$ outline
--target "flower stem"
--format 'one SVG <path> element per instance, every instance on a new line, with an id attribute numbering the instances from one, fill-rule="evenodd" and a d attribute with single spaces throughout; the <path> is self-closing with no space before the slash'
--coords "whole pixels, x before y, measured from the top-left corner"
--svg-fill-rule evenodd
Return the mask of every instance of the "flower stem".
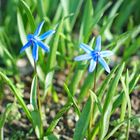
<path id="1" fill-rule="evenodd" d="M 43 130 L 42 117 L 41 105 L 40 94 L 39 90 L 39 86 L 38 75 L 37 77 L 37 94 L 38 108 L 39 112 L 41 121 L 41 125 L 40 132 L 41 138 L 43 135 Z M 35 60 L 34 61 L 34 71 L 37 76 L 37 68 Z"/>
<path id="2" fill-rule="evenodd" d="M 95 94 L 96 92 L 96 79 L 98 66 L 98 60 L 97 63 L 95 70 L 94 79 L 94 87 L 93 90 Z"/>
<path id="3" fill-rule="evenodd" d="M 94 113 L 93 108 L 94 102 L 92 100 L 91 112 L 90 119 L 89 128 L 88 132 L 89 130 L 88 135 L 88 139 L 90 139 L 91 135 L 90 137 L 92 127 L 93 125 L 93 111 Z M 96 79 L 98 67 L 98 61 L 97 59 L 97 64 L 95 69 L 94 78 L 94 83 L 93 92 L 96 93 Z"/>

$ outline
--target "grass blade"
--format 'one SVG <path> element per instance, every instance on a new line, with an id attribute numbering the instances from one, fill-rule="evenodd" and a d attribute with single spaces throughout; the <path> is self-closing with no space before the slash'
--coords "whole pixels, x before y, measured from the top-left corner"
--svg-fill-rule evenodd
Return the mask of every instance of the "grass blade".
<path id="1" fill-rule="evenodd" d="M 46 137 L 44 137 L 44 140 L 58 140 L 58 138 L 53 134 L 51 134 Z"/>
<path id="2" fill-rule="evenodd" d="M 47 136 L 48 135 L 51 133 L 52 133 L 53 130 L 63 115 L 63 114 L 69 110 L 72 105 L 72 103 L 66 103 L 68 104 L 64 105 L 62 109 L 58 112 L 53 120 L 49 126 L 47 130 L 45 135 Z"/>
<path id="3" fill-rule="evenodd" d="M 135 116 L 128 118 L 121 122 L 117 124 L 113 130 L 103 139 L 106 140 L 110 139 L 111 135 L 112 137 L 116 131 L 124 124 L 128 121 L 131 120 L 139 118 L 140 116 Z"/>
<path id="4" fill-rule="evenodd" d="M 40 112 L 38 110 L 35 110 L 31 111 L 32 121 L 33 119 L 33 125 L 38 139 L 40 139 L 44 136 L 43 135 L 42 122 Z"/>
<path id="5" fill-rule="evenodd" d="M 136 76 L 130 81 L 129 86 L 129 91 L 130 89 L 129 93 L 131 93 L 135 87 L 140 77 L 140 75 L 138 76 Z M 121 104 L 123 97 L 124 92 L 122 91 L 120 94 L 115 100 L 113 104 L 113 110 L 114 110 Z"/>
<path id="6" fill-rule="evenodd" d="M 8 104 L 5 109 L 5 110 L 1 116 L 0 117 L 0 140 L 4 140 L 3 129 L 4 125 L 9 114 L 12 108 L 12 105 L 14 104 Z"/>
<path id="7" fill-rule="evenodd" d="M 34 32 L 35 30 L 35 23 L 34 18 L 29 7 L 25 1 L 21 0 L 19 2 L 20 6 L 24 9 L 30 24 L 31 31 Z"/>
<path id="8" fill-rule="evenodd" d="M 52 79 L 54 74 L 54 69 L 56 65 L 56 58 L 57 52 L 59 41 L 60 33 L 62 32 L 63 22 L 64 19 L 61 19 L 61 20 L 56 30 L 56 31 L 53 41 L 52 47 L 50 48 L 50 52 L 48 57 L 47 70 L 47 74 L 45 80 L 45 94 L 43 98 L 45 98 L 46 95 L 49 87 L 50 87 L 52 83 Z"/>
<path id="9" fill-rule="evenodd" d="M 92 99 L 90 96 L 89 98 L 85 105 L 78 121 L 76 124 L 76 126 L 73 139 L 76 140 L 83 140 L 87 130 L 89 123 L 91 111 Z"/>
<path id="10" fill-rule="evenodd" d="M 30 104 L 32 104 L 32 105 L 34 109 L 34 110 L 38 109 L 37 104 L 37 75 L 35 75 L 32 82 L 30 96 Z"/>
<path id="11" fill-rule="evenodd" d="M 84 11 L 82 20 L 80 30 L 80 42 L 83 41 L 84 37 L 84 35 L 88 33 L 90 26 L 86 26 L 89 25 L 90 25 L 91 21 L 92 23 L 93 11 L 92 0 L 87 0 L 85 3 Z"/>
<path id="12" fill-rule="evenodd" d="M 109 127 L 109 123 L 112 107 L 112 99 L 113 97 L 117 86 L 120 78 L 122 74 L 122 72 L 124 68 L 124 64 L 120 64 L 122 65 L 119 67 L 115 77 L 113 81 L 112 81 L 108 90 L 108 92 L 106 96 L 105 102 L 103 108 L 103 113 L 101 117 L 100 124 L 100 130 L 99 139 L 102 140 L 103 140 L 105 136 L 107 133 Z"/>
<path id="13" fill-rule="evenodd" d="M 71 100 L 73 104 L 76 111 L 79 116 L 80 116 L 80 111 L 76 102 L 73 96 L 70 92 L 70 90 L 69 90 L 67 85 L 64 83 L 64 88 L 66 92 L 67 93 L 70 100 L 70 102 Z"/>
<path id="14" fill-rule="evenodd" d="M 128 69 L 125 77 L 125 82 L 122 78 L 121 80 L 123 87 L 126 99 L 128 106 L 128 118 L 132 117 L 131 116 L 131 103 L 129 95 L 129 78 Z M 129 139 L 129 135 L 130 125 L 130 120 L 128 120 L 127 124 L 126 137 L 127 140 Z"/>
<path id="15" fill-rule="evenodd" d="M 7 76 L 1 72 L 0 71 L 0 75 L 5 82 L 10 88 L 12 92 L 17 99 L 25 113 L 30 121 L 32 122 L 32 118 L 30 113 L 22 97 L 20 96 L 23 94 L 19 93 L 19 89 L 18 91 L 16 87 L 15 87 Z"/>
<path id="16" fill-rule="evenodd" d="M 96 104 L 101 114 L 102 114 L 102 106 L 100 101 L 96 95 L 91 89 L 90 92 L 93 96 Z M 94 113 L 93 112 L 93 114 L 94 114 Z"/>

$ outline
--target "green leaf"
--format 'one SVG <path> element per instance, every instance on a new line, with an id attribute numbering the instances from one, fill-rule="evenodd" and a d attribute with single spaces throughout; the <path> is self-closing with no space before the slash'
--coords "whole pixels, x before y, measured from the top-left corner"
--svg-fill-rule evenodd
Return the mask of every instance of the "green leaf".
<path id="1" fill-rule="evenodd" d="M 12 108 L 12 105 L 14 104 L 7 104 L 7 105 L 4 112 L 3 112 L 1 116 L 0 114 L 0 140 L 4 140 L 3 135 L 3 128 L 7 118 L 8 118 L 8 116 Z"/>
<path id="2" fill-rule="evenodd" d="M 68 88 L 68 87 L 64 82 L 64 88 L 66 92 L 68 95 L 70 102 L 71 100 L 73 104 L 75 109 L 79 116 L 80 116 L 80 111 L 76 102 L 73 96 Z"/>
<path id="3" fill-rule="evenodd" d="M 133 9 L 135 4 L 136 4 L 136 1 L 129 1 L 129 5 L 127 0 L 125 1 L 124 1 L 119 12 L 119 14 L 118 19 L 117 17 L 115 24 L 114 22 L 114 26 L 116 30 L 116 31 L 120 31 L 122 28 L 123 25 L 125 25 L 123 24 L 127 22 L 130 15 Z"/>
<path id="4" fill-rule="evenodd" d="M 23 22 L 22 17 L 22 16 L 19 10 L 17 12 L 17 21 L 19 33 L 21 41 L 23 45 L 27 43 L 26 35 Z M 26 49 L 26 54 L 32 66 L 34 65 L 33 57 L 32 56 L 31 49 Z"/>
<path id="5" fill-rule="evenodd" d="M 110 83 L 110 82 L 114 77 L 116 69 L 117 71 L 118 66 L 117 66 L 115 67 L 114 67 L 110 74 L 109 74 L 103 82 L 99 89 L 98 90 L 96 94 L 97 94 L 97 97 L 100 103 L 102 103 L 102 99 L 104 96 L 103 95 L 107 93 L 105 92 L 107 88 Z M 97 107 L 100 108 L 100 107 L 95 104 L 94 105 L 93 112 L 94 116 L 93 114 L 94 120 L 95 122 L 97 117 L 98 117 L 99 114 L 99 110 L 98 112 Z M 96 124 L 96 127 L 92 129 L 91 136 L 92 139 L 94 139 L 94 138 L 97 133 L 99 129 L 99 124 L 100 123 Z M 101 110 L 100 112 L 101 113 Z"/>
<path id="6" fill-rule="evenodd" d="M 12 108 L 12 104 L 7 104 L 7 105 L 4 112 L 1 114 L 0 119 L 0 127 L 1 129 L 4 125 L 9 113 L 10 112 Z"/>
<path id="7" fill-rule="evenodd" d="M 31 111 L 32 121 L 33 119 L 33 124 L 37 137 L 37 138 L 41 139 L 43 135 L 42 122 L 40 114 L 41 113 L 37 110 L 33 110 L 35 111 Z"/>
<path id="8" fill-rule="evenodd" d="M 68 8 L 69 4 L 69 0 L 65 1 L 67 0 L 61 0 L 61 4 L 63 9 L 63 13 L 64 15 L 62 16 L 68 16 L 69 14 L 69 9 Z M 66 25 L 66 29 L 69 33 L 71 29 L 70 25 L 70 21 L 68 20 L 70 19 L 66 20 L 64 24 Z"/>
<path id="9" fill-rule="evenodd" d="M 30 113 L 21 95 L 22 95 L 19 91 L 18 89 L 17 91 L 17 89 L 13 84 L 9 78 L 4 74 L 1 72 L 0 71 L 0 75 L 5 82 L 10 88 L 13 94 L 17 99 L 22 108 L 30 121 L 32 122 L 32 118 Z"/>
<path id="10" fill-rule="evenodd" d="M 35 74 L 32 82 L 30 96 L 30 103 L 33 107 L 33 111 L 31 111 L 31 115 L 33 120 L 33 124 L 36 134 L 38 138 L 42 138 L 43 136 L 43 129 L 41 116 L 41 112 L 39 111 L 42 111 L 38 109 L 37 98 L 38 98 L 37 95 L 38 93 L 36 92 L 40 92 L 38 90 L 38 79 L 36 74 Z"/>
<path id="11" fill-rule="evenodd" d="M 89 0 L 85 1 L 84 11 L 81 24 L 80 31 L 80 42 L 83 41 L 84 37 L 84 35 L 88 33 L 90 26 L 86 26 L 89 25 L 90 25 L 92 21 L 93 13 L 93 11 L 92 0 Z"/>
<path id="12" fill-rule="evenodd" d="M 43 101 L 45 99 L 48 92 L 49 88 L 51 88 L 53 75 L 54 75 L 54 71 L 52 71 L 48 73 L 45 78 L 45 82 L 43 83 L 45 83 L 44 90 Z"/>
<path id="13" fill-rule="evenodd" d="M 128 69 L 126 73 L 125 79 L 122 78 L 121 80 L 125 95 L 128 106 L 128 118 L 132 117 L 131 116 L 131 103 L 129 95 L 129 78 Z M 130 125 L 130 121 L 129 119 L 127 123 L 126 134 L 126 139 L 128 140 L 129 138 Z"/>
<path id="14" fill-rule="evenodd" d="M 99 99 L 101 100 L 102 96 L 103 96 L 104 92 L 107 87 L 109 83 L 112 79 L 114 75 L 114 74 L 116 71 L 118 67 L 118 64 L 117 66 L 112 69 L 114 70 L 111 70 L 111 72 L 106 78 L 103 82 L 97 93 Z"/>
<path id="15" fill-rule="evenodd" d="M 95 71 L 91 72 L 93 73 L 89 73 L 84 81 L 84 82 L 80 90 L 80 93 L 78 98 L 78 102 L 81 102 L 89 90 L 90 89 L 92 89 L 94 82 L 94 76 L 93 76 Z M 97 75 L 98 78 L 99 76 L 103 71 L 103 70 L 100 65 L 98 68 Z"/>
<path id="16" fill-rule="evenodd" d="M 106 46 L 106 49 L 113 47 L 113 52 L 115 52 L 121 47 L 124 42 L 125 44 L 125 42 L 128 38 L 128 36 L 129 38 L 132 32 L 128 31 L 129 32 L 126 32 L 120 35 L 114 39 L 112 41 L 109 45 Z M 115 46 L 115 47 L 114 48 L 114 46 Z"/>
<path id="17" fill-rule="evenodd" d="M 41 0 L 37 0 L 37 9 L 40 16 L 41 21 L 45 15 L 45 12 L 44 14 L 45 11 L 44 12 L 43 1 Z"/>
<path id="18" fill-rule="evenodd" d="M 62 31 L 63 24 L 64 18 L 62 19 L 61 20 L 58 26 L 57 27 L 55 35 L 53 41 L 52 47 L 50 48 L 50 52 L 48 57 L 47 70 L 47 74 L 45 80 L 45 94 L 46 92 L 47 94 L 48 89 L 51 85 L 52 84 L 52 80 L 54 73 L 54 68 L 56 65 L 56 58 L 58 46 L 59 42 L 60 34 Z M 46 94 L 44 96 L 45 97 Z"/>
<path id="19" fill-rule="evenodd" d="M 50 134 L 50 135 L 44 137 L 43 140 L 58 140 L 58 139 L 54 134 Z"/>
<path id="20" fill-rule="evenodd" d="M 107 1 L 105 0 L 100 0 L 99 2 L 98 0 L 96 7 L 95 6 L 95 11 L 96 13 L 100 11 L 103 7 L 105 4 L 106 6 Z"/>
<path id="21" fill-rule="evenodd" d="M 59 121 L 62 117 L 64 113 L 68 111 L 72 105 L 72 103 L 68 103 L 62 107 L 62 110 L 61 108 L 59 112 L 58 112 L 49 126 L 46 132 L 46 135 L 50 134 L 53 130 Z"/>
<path id="22" fill-rule="evenodd" d="M 119 97 L 118 95 L 113 104 L 113 112 L 122 102 L 124 92 L 122 91 L 119 95 Z M 129 86 L 130 94 L 132 92 L 136 85 L 140 77 L 140 74 L 138 77 L 137 75 L 130 81 Z"/>
<path id="23" fill-rule="evenodd" d="M 97 105 L 100 112 L 102 115 L 102 106 L 100 101 L 96 95 L 91 89 L 90 92 L 92 95 L 95 101 L 96 105 Z"/>
<path id="24" fill-rule="evenodd" d="M 114 135 L 117 130 L 124 124 L 128 121 L 131 120 L 139 118 L 140 116 L 133 116 L 129 118 L 128 118 L 123 121 L 118 123 L 115 127 L 115 128 L 110 131 L 112 132 L 108 132 L 110 133 L 103 139 L 106 140 L 110 139 L 110 137 Z"/>
<path id="25" fill-rule="evenodd" d="M 30 104 L 32 104 L 32 105 L 34 109 L 34 110 L 38 109 L 37 100 L 37 82 L 38 78 L 37 80 L 37 75 L 34 75 L 34 76 L 31 87 L 30 98 Z"/>
<path id="26" fill-rule="evenodd" d="M 76 19 L 80 11 L 80 9 L 82 5 L 82 3 L 85 1 L 83 0 L 69 0 L 70 4 L 69 5 L 69 13 L 73 13 L 75 15 L 72 17 L 70 17 L 70 21 L 71 29 L 72 30 L 76 21 Z"/>
<path id="27" fill-rule="evenodd" d="M 112 106 L 113 101 L 112 103 L 112 99 L 115 93 L 119 80 L 122 74 L 122 72 L 124 68 L 124 64 L 121 64 L 120 67 L 119 67 L 117 72 L 109 87 L 105 100 L 104 106 L 103 107 L 103 111 L 100 122 L 100 132 L 99 136 L 100 140 L 103 140 L 108 131 L 110 118 L 111 114 Z"/>
<path id="28" fill-rule="evenodd" d="M 21 0 L 19 2 L 20 6 L 24 9 L 30 24 L 30 27 L 33 33 L 35 30 L 35 23 L 34 18 L 29 7 L 25 1 Z M 19 6 L 19 8 L 20 8 L 20 7 Z"/>
<path id="29" fill-rule="evenodd" d="M 0 47 L 1 45 L 0 50 L 0 55 L 2 58 L 6 58 L 2 61 L 6 61 L 4 62 L 6 65 L 6 62 L 9 58 L 13 65 L 16 65 L 16 60 L 12 55 L 4 44 L 5 43 L 2 43 L 1 39 L 0 41 Z"/>
<path id="30" fill-rule="evenodd" d="M 69 17 L 71 18 L 65 21 L 66 29 L 68 32 L 72 31 L 73 28 L 77 17 L 83 2 L 83 0 L 66 0 L 68 1 L 64 0 L 61 0 L 61 4 L 64 12 L 63 13 L 64 15 L 62 16 L 67 16 L 71 14 L 72 12 L 73 14 L 73 16 Z"/>
<path id="31" fill-rule="evenodd" d="M 112 16 L 116 15 L 116 13 L 119 8 L 124 0 L 120 0 L 116 1 L 116 2 L 112 8 L 110 14 L 109 12 L 109 17 L 114 17 Z"/>
<path id="32" fill-rule="evenodd" d="M 73 139 L 76 140 L 83 140 L 87 130 L 89 123 L 91 112 L 92 98 L 90 97 L 89 96 L 88 100 L 85 105 L 78 121 L 76 124 L 76 126 Z"/>
<path id="33" fill-rule="evenodd" d="M 53 41 L 52 48 L 51 46 L 50 51 L 47 65 L 48 73 L 50 71 L 55 67 L 56 63 L 56 55 L 59 42 L 60 32 L 62 32 L 63 20 L 64 19 L 62 19 L 59 24 L 56 30 L 56 31 Z"/>
<path id="34" fill-rule="evenodd" d="M 109 6 L 110 8 L 111 2 L 108 2 L 99 12 L 95 13 L 92 19 L 92 23 L 91 21 L 89 27 L 90 27 L 87 33 L 86 35 L 85 33 L 84 40 L 86 42 L 87 42 L 92 32 L 91 32 L 94 27 L 99 21 L 103 15 L 104 13 L 108 8 Z"/>
<path id="35" fill-rule="evenodd" d="M 127 101 L 125 95 L 126 94 L 123 94 L 122 103 L 121 104 L 120 117 L 120 121 L 123 121 L 125 119 L 126 109 L 127 105 Z"/>

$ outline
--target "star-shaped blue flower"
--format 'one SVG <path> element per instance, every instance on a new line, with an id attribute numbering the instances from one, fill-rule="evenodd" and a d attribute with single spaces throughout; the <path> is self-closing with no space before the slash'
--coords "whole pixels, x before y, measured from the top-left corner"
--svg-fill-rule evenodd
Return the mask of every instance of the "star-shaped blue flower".
<path id="1" fill-rule="evenodd" d="M 91 48 L 91 47 L 85 44 L 84 43 L 80 44 L 80 48 L 82 48 L 86 53 L 86 54 L 78 56 L 74 58 L 75 61 L 90 60 L 89 72 L 93 72 L 98 62 L 102 65 L 107 72 L 110 73 L 110 69 L 105 60 L 104 61 L 104 57 L 107 57 L 113 55 L 113 52 L 111 51 L 106 50 L 108 51 L 101 51 L 101 36 L 98 36 L 96 40 L 96 45 L 94 50 L 92 49 Z"/>
<path id="2" fill-rule="evenodd" d="M 55 33 L 55 30 L 50 30 L 39 36 L 40 33 L 42 28 L 45 21 L 44 21 L 40 23 L 36 30 L 34 34 L 28 34 L 27 37 L 28 42 L 21 48 L 20 53 L 21 53 L 27 48 L 31 46 L 33 46 L 32 53 L 34 60 L 37 61 L 38 59 L 38 47 L 41 47 L 45 52 L 49 52 L 49 47 L 42 42 L 42 40 L 46 39 L 47 37 Z"/>

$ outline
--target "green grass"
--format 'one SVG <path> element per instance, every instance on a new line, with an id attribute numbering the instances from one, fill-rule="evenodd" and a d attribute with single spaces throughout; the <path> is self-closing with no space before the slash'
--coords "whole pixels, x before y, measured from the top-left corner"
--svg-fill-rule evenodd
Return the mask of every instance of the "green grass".
<path id="1" fill-rule="evenodd" d="M 123 135 L 125 139 L 129 139 L 130 135 L 130 129 L 135 127 L 134 121 L 138 119 L 139 114 L 133 114 L 134 110 L 131 106 L 131 95 L 140 90 L 140 84 L 139 80 L 140 76 L 140 44 L 140 25 L 139 21 L 140 17 L 139 13 L 140 11 L 138 5 L 140 4 L 139 0 L 132 1 L 130 0 L 120 0 L 113 2 L 102 0 L 97 1 L 87 0 L 35 0 L 12 0 L 6 2 L 2 0 L 1 4 L 0 15 L 3 18 L 0 21 L 0 71 L 0 100 L 4 102 L 5 96 L 5 85 L 10 89 L 10 93 L 16 100 L 19 106 L 23 110 L 26 117 L 30 122 L 38 138 L 45 138 L 49 140 L 54 139 L 59 139 L 54 130 L 61 119 L 70 109 L 74 108 L 74 115 L 79 118 L 75 125 L 72 136 L 73 140 L 82 140 L 86 138 L 89 140 L 93 140 L 97 138 L 100 140 L 106 140 L 110 138 L 122 139 L 118 136 Z M 27 92 L 30 92 L 30 104 L 33 110 L 28 109 L 27 103 L 24 99 L 24 88 L 26 89 L 26 83 L 22 82 L 21 74 L 16 64 L 23 58 L 34 69 L 34 62 L 32 56 L 31 48 L 26 50 L 24 54 L 19 54 L 20 49 L 27 41 L 26 35 L 34 32 L 38 24 L 45 19 L 45 23 L 42 30 L 42 33 L 50 29 L 55 29 L 56 33 L 52 37 L 45 40 L 44 43 L 50 45 L 50 53 L 45 53 L 39 48 L 39 59 L 36 64 L 37 68 L 37 76 L 28 75 L 32 80 L 31 89 Z M 84 53 L 79 47 L 80 43 L 84 43 L 89 44 L 93 49 L 95 46 L 95 37 L 100 34 L 102 38 L 102 50 L 112 50 L 114 54 L 107 62 L 111 69 L 111 73 L 107 75 L 99 64 L 96 76 L 96 91 L 93 91 L 95 77 L 95 72 L 88 73 L 88 68 L 89 62 L 75 62 L 74 57 Z M 40 86 L 41 96 L 41 102 L 45 102 L 47 105 L 47 97 L 51 96 L 56 103 L 60 105 L 59 97 L 53 81 L 56 75 L 59 75 L 59 73 L 63 73 L 65 80 L 62 87 L 62 91 L 67 100 L 65 105 L 59 110 L 54 118 L 49 124 L 48 128 L 44 128 L 42 116 L 44 114 L 39 111 L 38 106 L 37 86 Z M 12 103 L 6 105 L 3 113 L 0 117 L 0 139 L 4 139 L 4 131 L 5 123 L 9 123 L 7 118 L 12 107 Z M 117 120 L 111 120 L 112 116 L 116 115 L 117 109 L 119 111 Z"/>

